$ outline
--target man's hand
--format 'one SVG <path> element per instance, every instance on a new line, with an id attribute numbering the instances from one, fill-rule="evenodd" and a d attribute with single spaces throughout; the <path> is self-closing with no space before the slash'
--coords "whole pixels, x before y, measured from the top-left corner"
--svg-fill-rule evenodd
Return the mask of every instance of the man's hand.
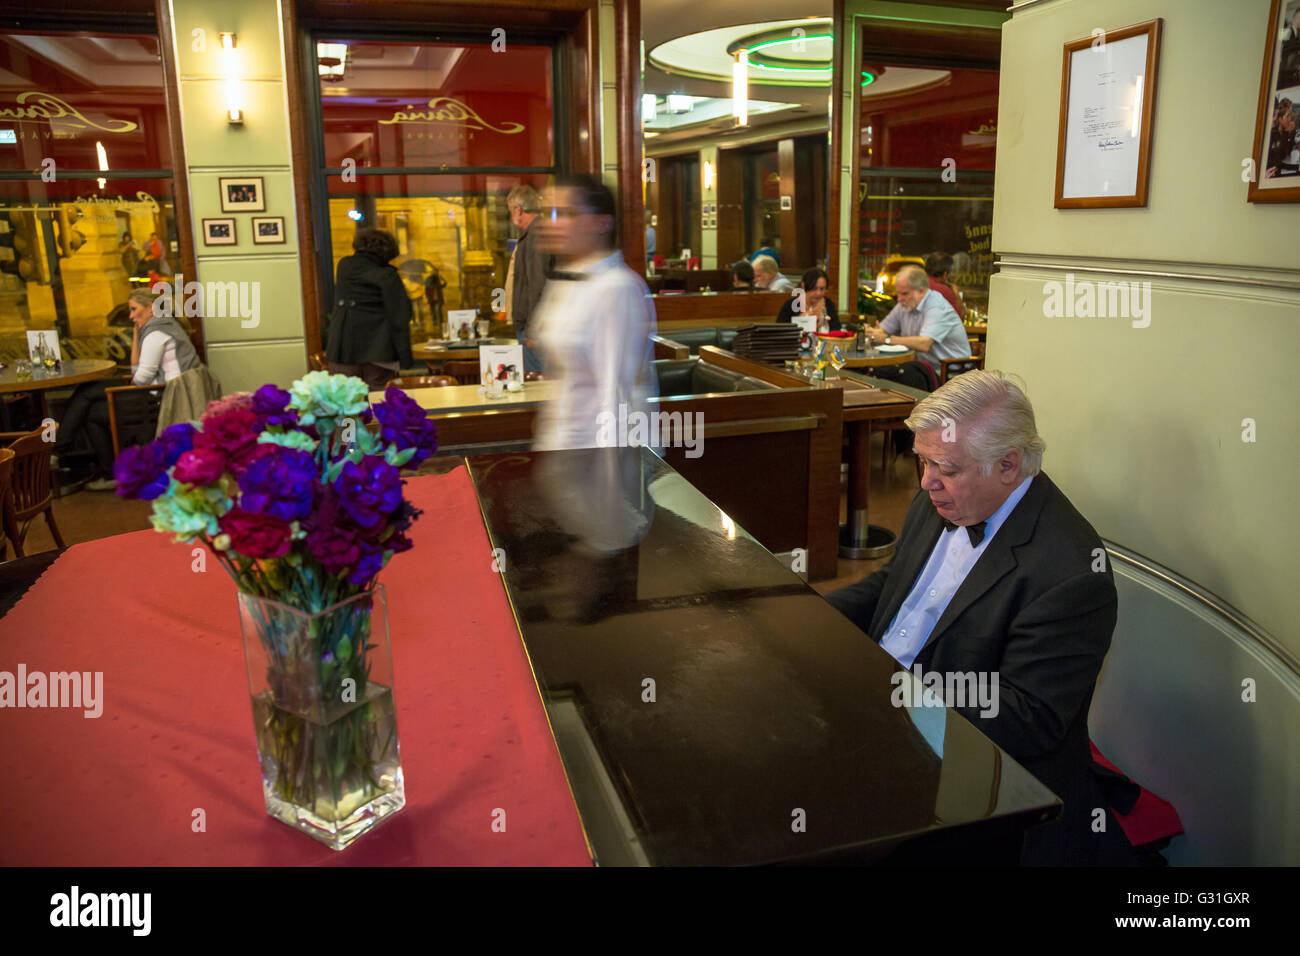
<path id="1" fill-rule="evenodd" d="M 524 342 L 525 346 L 531 350 L 536 349 L 536 344 L 532 339 L 525 337 Z"/>

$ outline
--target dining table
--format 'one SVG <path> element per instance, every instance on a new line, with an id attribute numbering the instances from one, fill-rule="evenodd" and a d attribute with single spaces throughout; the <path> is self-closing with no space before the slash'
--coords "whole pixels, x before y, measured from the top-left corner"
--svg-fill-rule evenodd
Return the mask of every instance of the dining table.
<path id="1" fill-rule="evenodd" d="M 111 377 L 117 373 L 118 364 L 110 359 L 65 359 L 55 370 L 37 369 L 34 364 L 30 378 L 19 379 L 14 362 L 0 371 L 0 393 L 33 393 L 39 397 L 39 416 L 42 420 L 48 416 L 46 393 L 50 390 Z"/>

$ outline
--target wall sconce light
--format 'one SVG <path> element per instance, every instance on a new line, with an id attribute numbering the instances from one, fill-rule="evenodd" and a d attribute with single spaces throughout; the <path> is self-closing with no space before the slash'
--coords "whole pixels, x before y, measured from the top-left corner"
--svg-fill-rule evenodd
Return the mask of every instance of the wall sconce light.
<path id="1" fill-rule="evenodd" d="M 95 145 L 98 161 L 98 166 L 99 170 L 105 172 L 110 169 L 105 149 L 101 141 L 97 141 Z M 97 178 L 98 188 L 103 189 L 106 184 L 106 178 Z"/>
<path id="2" fill-rule="evenodd" d="M 747 112 L 748 80 L 749 61 L 747 49 L 736 50 L 733 66 L 733 114 L 737 128 L 748 124 Z"/>
<path id="3" fill-rule="evenodd" d="M 703 188 L 707 190 L 712 188 L 714 183 L 714 167 L 712 162 L 706 160 L 703 164 Z"/>
<path id="4" fill-rule="evenodd" d="M 220 36 L 221 40 L 223 69 L 226 85 L 227 117 L 230 124 L 243 124 L 238 55 L 235 48 L 236 35 L 232 32 L 222 32 Z"/>

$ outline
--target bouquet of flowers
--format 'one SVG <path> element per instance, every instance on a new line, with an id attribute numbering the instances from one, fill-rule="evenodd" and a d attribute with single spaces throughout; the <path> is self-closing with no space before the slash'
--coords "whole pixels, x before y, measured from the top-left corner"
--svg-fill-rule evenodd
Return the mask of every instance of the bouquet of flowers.
<path id="1" fill-rule="evenodd" d="M 119 496 L 153 501 L 153 528 L 208 547 L 238 585 L 268 812 L 337 846 L 346 845 L 347 830 L 378 793 L 402 797 L 391 687 L 371 678 L 371 618 L 377 575 L 393 556 L 412 547 L 407 533 L 420 513 L 403 496 L 400 467 L 428 459 L 437 449 L 435 426 L 402 390 L 389 387 L 382 402 L 370 408 L 366 384 L 355 378 L 313 371 L 286 390 L 270 384 L 211 403 L 199 423 L 170 426 L 151 444 L 124 449 L 114 467 Z"/>

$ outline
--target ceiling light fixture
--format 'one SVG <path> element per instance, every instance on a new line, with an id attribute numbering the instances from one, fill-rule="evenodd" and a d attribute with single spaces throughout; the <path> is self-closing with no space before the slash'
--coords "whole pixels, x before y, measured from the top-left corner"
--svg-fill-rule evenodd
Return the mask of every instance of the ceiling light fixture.
<path id="1" fill-rule="evenodd" d="M 736 52 L 733 67 L 733 88 L 732 92 L 733 106 L 733 115 L 735 119 L 735 126 L 739 127 L 748 125 L 748 113 L 747 109 L 748 97 L 748 50 L 742 48 Z"/>

